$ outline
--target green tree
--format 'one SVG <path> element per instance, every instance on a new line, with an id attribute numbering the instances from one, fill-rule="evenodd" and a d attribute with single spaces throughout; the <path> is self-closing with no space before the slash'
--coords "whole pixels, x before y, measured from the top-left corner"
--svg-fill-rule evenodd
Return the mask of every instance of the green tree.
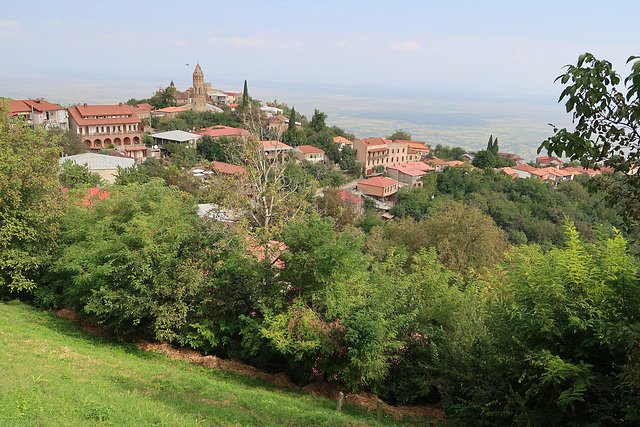
<path id="1" fill-rule="evenodd" d="M 396 129 L 392 134 L 386 137 L 386 139 L 389 139 L 394 141 L 397 140 L 404 140 L 411 141 L 412 139 L 412 135 L 408 132 L 405 131 L 401 129 Z"/>
<path id="2" fill-rule="evenodd" d="M 176 100 L 174 96 L 176 89 L 173 87 L 169 86 L 163 90 L 159 90 L 153 97 L 148 100 L 151 105 L 156 109 L 160 109 L 177 105 Z"/>
<path id="3" fill-rule="evenodd" d="M 117 186 L 110 189 L 110 197 L 94 203 L 89 207 L 81 204 L 73 205 L 66 214 L 60 250 L 55 263 L 55 269 L 67 303 L 84 313 L 89 314 L 119 333 L 142 332 L 154 339 L 184 343 L 189 324 L 204 276 L 198 261 L 201 251 L 198 245 L 196 224 L 198 217 L 194 214 L 192 198 L 174 188 L 164 186 L 162 182 L 155 180 L 145 184 L 136 186 Z"/>
<path id="4" fill-rule="evenodd" d="M 584 168 L 592 168 L 602 164 L 621 175 L 621 180 L 603 179 L 592 180 L 592 190 L 602 190 L 609 205 L 619 205 L 621 214 L 629 231 L 640 226 L 640 176 L 637 172 L 640 161 L 640 62 L 636 56 L 631 56 L 626 63 L 631 65 L 631 71 L 623 82 L 608 61 L 596 59 L 592 54 L 586 53 L 579 56 L 577 65 L 568 65 L 566 72 L 556 79 L 566 86 L 560 96 L 559 102 L 566 99 L 566 111 L 572 114 L 575 129 L 571 131 L 565 128 L 559 129 L 554 127 L 554 135 L 547 139 L 538 149 L 538 153 L 545 149 L 550 155 L 567 156 L 572 161 L 579 161 Z M 620 87 L 621 81 L 625 87 Z"/>
<path id="5" fill-rule="evenodd" d="M 607 424 L 637 421 L 638 396 L 631 392 L 638 384 L 637 348 L 640 336 L 637 326 L 640 319 L 640 288 L 636 274 L 637 264 L 629 253 L 626 242 L 618 232 L 611 238 L 602 238 L 594 245 L 588 245 L 581 241 L 573 223 L 565 224 L 566 246 L 544 253 L 534 246 L 523 246 L 509 253 L 505 270 L 507 277 L 504 299 L 498 300 L 493 308 L 492 323 L 496 356 L 495 374 L 501 379 L 506 396 L 495 401 L 512 406 L 502 408 L 520 420 L 528 419 L 532 424 L 585 422 Z"/>
<path id="6" fill-rule="evenodd" d="M 296 128 L 295 121 L 296 123 L 296 117 L 295 108 L 292 108 L 289 120 L 289 124 L 287 130 L 295 130 Z"/>
<path id="7" fill-rule="evenodd" d="M 292 146 L 296 146 L 304 144 L 306 141 L 306 132 L 297 128 L 295 123 L 296 117 L 295 108 L 292 108 L 290 117 L 289 121 L 289 125 L 286 131 L 282 134 L 282 138 L 283 142 Z"/>
<path id="8" fill-rule="evenodd" d="M 492 134 L 488 141 L 486 150 L 481 150 L 475 154 L 473 162 L 472 161 L 473 166 L 483 169 L 493 168 L 498 167 L 500 161 L 498 152 L 499 150 L 497 137 L 494 141 Z"/>
<path id="9" fill-rule="evenodd" d="M 240 158 L 240 154 L 242 145 L 240 141 L 236 138 L 231 138 L 224 136 L 216 138 L 215 139 L 205 135 L 204 137 L 198 140 L 197 148 L 197 152 L 200 157 L 210 161 L 216 161 L 233 164 L 237 164 Z"/>
<path id="10" fill-rule="evenodd" d="M 348 199 L 343 199 L 339 194 L 339 189 L 332 187 L 325 187 L 323 190 L 323 195 L 315 199 L 316 209 L 324 216 L 328 216 L 334 218 L 334 228 L 340 232 L 349 226 L 352 226 L 360 215 L 361 208 L 355 203 Z"/>
<path id="11" fill-rule="evenodd" d="M 44 130 L 32 130 L 19 121 L 10 119 L 4 105 L 0 103 L 0 293 L 26 291 L 32 291 L 36 288 L 41 269 L 46 262 L 57 237 L 62 204 L 62 192 L 58 179 L 60 148 Z"/>
<path id="12" fill-rule="evenodd" d="M 319 111 L 318 109 L 315 109 L 309 127 L 311 129 L 315 132 L 318 133 L 325 129 L 326 125 L 325 121 L 327 117 L 327 114 Z"/>
<path id="13" fill-rule="evenodd" d="M 79 164 L 70 160 L 66 160 L 61 166 L 60 178 L 60 182 L 63 187 L 71 189 L 77 189 L 87 187 L 99 187 L 103 182 L 99 174 L 91 173 L 86 164 Z"/>
<path id="14" fill-rule="evenodd" d="M 341 168 L 352 174 L 356 172 L 357 165 L 356 164 L 356 151 L 348 146 L 342 148 L 340 155 L 340 159 L 339 163 Z"/>
<path id="15" fill-rule="evenodd" d="M 60 129 L 53 129 L 48 132 L 52 135 L 52 137 L 59 142 L 58 143 L 62 149 L 63 154 L 69 155 L 73 155 L 82 153 L 86 152 L 86 146 L 82 142 L 80 138 L 74 131 L 70 130 L 64 131 Z"/>
<path id="16" fill-rule="evenodd" d="M 244 108 L 248 107 L 249 103 L 249 96 L 248 91 L 247 80 L 245 80 L 244 83 L 244 87 L 242 99 L 242 107 Z"/>

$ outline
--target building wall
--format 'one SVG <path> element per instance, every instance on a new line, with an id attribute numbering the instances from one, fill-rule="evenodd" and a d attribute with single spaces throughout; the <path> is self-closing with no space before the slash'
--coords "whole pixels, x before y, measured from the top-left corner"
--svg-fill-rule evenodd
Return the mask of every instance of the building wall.
<path id="1" fill-rule="evenodd" d="M 359 183 L 357 188 L 364 193 L 378 198 L 382 198 L 389 197 L 398 192 L 398 184 L 393 184 L 387 187 L 382 188 L 382 187 L 368 185 Z"/>
<path id="2" fill-rule="evenodd" d="M 384 144 L 374 145 L 367 145 L 360 140 L 355 140 L 353 146 L 356 151 L 356 161 L 362 163 L 365 167 L 365 173 L 370 174 L 375 166 L 382 166 L 386 169 L 389 166 L 393 166 L 406 163 L 414 162 L 420 159 L 420 155 L 413 153 L 409 154 L 409 145 L 405 142 L 392 142 Z"/>

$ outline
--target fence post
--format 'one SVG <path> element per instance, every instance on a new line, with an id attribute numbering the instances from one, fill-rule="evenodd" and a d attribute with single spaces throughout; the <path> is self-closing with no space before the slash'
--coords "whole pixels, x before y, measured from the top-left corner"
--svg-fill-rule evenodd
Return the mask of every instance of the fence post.
<path id="1" fill-rule="evenodd" d="M 381 423 L 383 420 L 383 412 L 382 401 L 379 399 L 378 398 L 377 405 L 377 421 Z"/>

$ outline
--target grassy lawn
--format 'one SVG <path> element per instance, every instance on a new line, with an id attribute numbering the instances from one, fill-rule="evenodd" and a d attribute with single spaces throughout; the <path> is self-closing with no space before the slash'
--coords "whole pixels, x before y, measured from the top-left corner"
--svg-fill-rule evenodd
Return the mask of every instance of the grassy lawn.
<path id="1" fill-rule="evenodd" d="M 35 425 L 166 426 L 213 425 L 218 426 L 321 425 L 377 425 L 375 413 L 367 414 L 362 408 L 346 405 L 341 414 L 335 411 L 335 402 L 239 375 L 206 369 L 194 364 L 167 359 L 164 355 L 142 351 L 131 344 L 97 337 L 80 330 L 76 324 L 18 302 L 0 302 L 0 425 Z M 385 418 L 384 425 L 399 425 L 403 423 Z M 407 423 L 424 425 L 428 420 L 413 421 Z"/>

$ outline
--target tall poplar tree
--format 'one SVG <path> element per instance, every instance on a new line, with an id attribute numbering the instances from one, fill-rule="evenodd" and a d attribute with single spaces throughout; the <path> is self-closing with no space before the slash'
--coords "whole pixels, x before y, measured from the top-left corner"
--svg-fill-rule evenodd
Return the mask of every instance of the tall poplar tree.
<path id="1" fill-rule="evenodd" d="M 296 115 L 295 112 L 295 108 L 292 108 L 290 117 L 289 122 L 288 130 L 291 130 L 296 128 L 295 125 L 295 119 Z"/>
<path id="2" fill-rule="evenodd" d="M 243 108 L 247 107 L 249 102 L 247 80 L 245 80 L 244 83 L 244 88 L 243 93 L 242 104 Z"/>

